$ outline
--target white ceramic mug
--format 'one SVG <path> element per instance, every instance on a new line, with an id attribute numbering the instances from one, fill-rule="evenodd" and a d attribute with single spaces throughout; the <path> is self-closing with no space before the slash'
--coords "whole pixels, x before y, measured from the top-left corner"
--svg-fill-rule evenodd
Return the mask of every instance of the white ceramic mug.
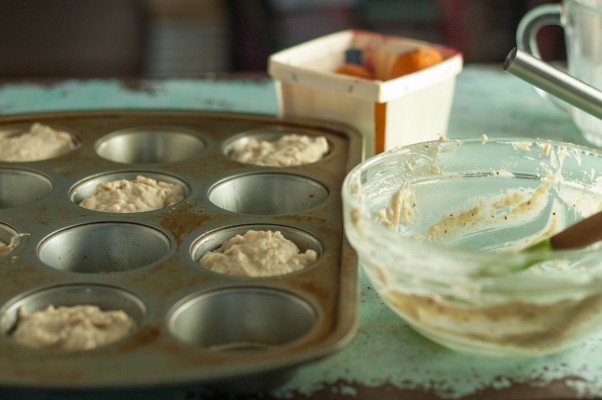
<path id="1" fill-rule="evenodd" d="M 564 29 L 568 69 L 568 73 L 592 86 L 602 90 L 602 0 L 565 0 L 561 3 L 547 4 L 531 9 L 521 20 L 517 30 L 517 43 L 518 47 L 536 57 L 541 58 L 537 43 L 537 33 L 543 27 L 549 25 L 558 25 Z M 602 146 L 602 120 L 588 114 L 578 109 L 561 102 L 538 90 L 541 95 L 568 110 L 572 116 L 573 120 L 586 139 L 597 146 Z"/>

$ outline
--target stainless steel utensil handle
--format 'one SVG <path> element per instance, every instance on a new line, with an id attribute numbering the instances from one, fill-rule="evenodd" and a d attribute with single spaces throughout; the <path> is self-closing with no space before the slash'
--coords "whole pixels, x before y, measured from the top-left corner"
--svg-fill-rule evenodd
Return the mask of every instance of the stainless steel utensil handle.
<path id="1" fill-rule="evenodd" d="M 602 91 L 599 90 L 572 76 L 517 48 L 515 48 L 510 51 L 503 65 L 504 70 L 533 85 L 600 119 L 602 119 Z"/>

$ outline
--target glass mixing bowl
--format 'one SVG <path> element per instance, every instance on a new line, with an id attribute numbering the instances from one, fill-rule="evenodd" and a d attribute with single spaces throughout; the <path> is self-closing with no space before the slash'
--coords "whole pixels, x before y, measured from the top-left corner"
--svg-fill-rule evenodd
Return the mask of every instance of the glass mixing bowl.
<path id="1" fill-rule="evenodd" d="M 526 247 L 602 209 L 602 153 L 589 148 L 558 142 L 518 138 L 487 140 L 444 140 L 421 143 L 395 149 L 366 160 L 349 173 L 343 185 L 344 221 L 347 238 L 358 254 L 360 264 L 383 300 L 418 332 L 438 343 L 460 351 L 484 355 L 517 356 L 537 356 L 562 350 L 595 334 L 602 328 L 602 248 L 596 244 L 585 249 L 566 251 L 521 251 Z"/>

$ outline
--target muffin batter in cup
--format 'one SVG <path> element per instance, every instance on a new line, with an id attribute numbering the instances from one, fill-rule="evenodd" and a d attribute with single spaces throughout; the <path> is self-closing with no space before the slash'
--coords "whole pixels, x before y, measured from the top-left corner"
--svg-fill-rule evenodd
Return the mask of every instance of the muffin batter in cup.
<path id="1" fill-rule="evenodd" d="M 155 210 L 170 206 L 184 199 L 184 189 L 181 185 L 164 182 L 159 181 L 139 175 L 135 180 L 131 181 L 123 179 L 102 183 L 100 183 L 92 194 L 79 203 L 81 207 L 96 211 L 118 213 L 131 213 Z"/>
<path id="2" fill-rule="evenodd" d="M 261 231 L 249 230 L 243 235 L 237 235 L 224 243 L 216 250 L 205 254 L 200 260 L 201 265 L 215 272 L 231 275 L 256 277 L 282 275 L 299 270 L 316 261 L 317 257 L 316 251 L 309 249 L 302 253 L 294 243 L 286 238 L 278 231 Z"/>
<path id="3" fill-rule="evenodd" d="M 57 307 L 50 305 L 45 309 L 27 315 L 23 310 L 19 309 L 17 326 L 11 335 L 14 340 L 28 347 L 43 349 L 57 349 L 71 351 L 92 349 L 118 340 L 132 333 L 136 328 L 136 324 L 132 318 L 122 311 L 116 310 L 105 311 L 96 306 L 90 305 L 63 306 Z"/>
<path id="4" fill-rule="evenodd" d="M 72 151 L 76 146 L 70 133 L 55 130 L 47 126 L 37 123 L 33 123 L 29 131 L 18 135 L 4 135 L 0 134 L 0 161 L 13 162 L 23 162 L 44 160 L 54 158 Z"/>
<path id="5" fill-rule="evenodd" d="M 297 134 L 288 134 L 274 141 L 251 138 L 245 145 L 235 149 L 230 156 L 235 160 L 243 163 L 264 166 L 282 167 L 303 165 L 315 162 L 321 159 L 328 151 L 328 144 L 327 139 L 321 136 L 315 137 Z"/>

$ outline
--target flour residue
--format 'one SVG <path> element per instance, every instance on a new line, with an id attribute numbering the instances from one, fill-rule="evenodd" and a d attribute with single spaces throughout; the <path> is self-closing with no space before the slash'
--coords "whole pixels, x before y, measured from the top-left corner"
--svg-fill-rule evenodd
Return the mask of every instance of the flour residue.
<path id="1" fill-rule="evenodd" d="M 529 151 L 530 151 L 532 144 L 532 142 L 525 141 L 523 142 L 513 142 L 511 143 L 514 148 L 518 150 Z"/>
<path id="2" fill-rule="evenodd" d="M 523 224 L 533 216 L 542 213 L 548 204 L 549 192 L 555 181 L 556 176 L 550 173 L 541 180 L 540 185 L 533 190 L 513 190 L 507 191 L 497 196 L 484 197 L 476 200 L 476 205 L 466 210 L 457 211 L 445 216 L 437 223 L 431 226 L 427 232 L 423 234 L 415 235 L 416 238 L 432 241 L 444 240 L 449 241 L 453 237 L 461 236 L 477 229 L 508 227 Z M 553 233 L 559 219 L 563 214 L 559 207 L 554 207 L 554 211 L 550 216 L 547 228 L 542 232 L 533 232 L 534 238 L 526 240 L 521 238 L 520 243 L 530 243 L 539 238 Z M 395 195 L 389 207 L 395 206 Z M 405 188 L 400 190 L 405 192 L 409 189 Z"/>
<path id="3" fill-rule="evenodd" d="M 510 190 L 496 196 L 487 196 L 473 200 L 476 204 L 468 209 L 453 211 L 444 216 L 424 233 L 414 234 L 414 238 L 435 242 L 442 241 L 449 242 L 478 229 L 518 226 L 533 216 L 542 213 L 548 204 L 549 193 L 556 179 L 555 175 L 549 173 L 541 181 L 539 186 L 532 190 Z M 394 193 L 388 206 L 378 211 L 375 218 L 390 229 L 397 229 L 399 225 L 412 225 L 416 218 L 416 196 L 407 183 Z M 520 247 L 553 234 L 559 225 L 559 221 L 564 215 L 560 206 L 552 205 L 553 211 L 544 230 L 539 232 L 534 232 L 530 239 L 522 238 L 516 246 L 508 244 L 506 249 Z M 467 198 L 467 205 L 472 202 Z M 499 176 L 507 176 L 500 173 Z"/>
<path id="4" fill-rule="evenodd" d="M 545 141 L 516 141 L 508 143 L 517 151 L 531 152 L 534 147 L 539 149 L 542 155 L 547 158 L 546 173 L 541 179 L 538 186 L 531 189 L 525 188 L 513 189 L 477 198 L 467 198 L 463 204 L 464 208 L 453 210 L 444 215 L 424 232 L 413 232 L 412 237 L 429 241 L 453 243 L 454 239 L 467 235 L 476 230 L 493 229 L 502 229 L 523 224 L 545 213 L 549 213 L 547 225 L 527 237 L 517 238 L 516 243 L 505 243 L 505 250 L 518 250 L 535 242 L 551 236 L 566 225 L 566 214 L 564 210 L 567 206 L 582 218 L 602 210 L 602 203 L 600 196 L 589 193 L 584 190 L 564 190 L 561 171 L 566 159 L 570 158 L 580 165 L 582 160 L 580 150 L 563 146 L 556 146 L 553 150 L 550 143 Z M 390 202 L 382 209 L 376 212 L 375 219 L 388 228 L 397 229 L 402 225 L 410 227 L 416 222 L 417 214 L 416 202 L 420 201 L 409 182 L 405 182 L 392 196 Z M 422 155 L 411 154 L 405 162 L 407 171 L 412 172 L 418 167 L 424 172 L 434 175 L 441 174 L 441 169 L 437 162 L 437 156 L 442 148 L 432 143 L 424 146 Z M 499 169 L 494 175 L 500 178 L 513 178 L 513 173 Z M 486 144 L 488 139 L 483 135 L 482 144 Z M 431 161 L 431 165 L 425 165 L 425 161 Z M 415 176 L 421 176 L 419 171 Z"/>
<path id="5" fill-rule="evenodd" d="M 410 189 L 408 185 L 403 185 L 401 189 L 394 193 L 391 204 L 383 210 L 380 210 L 376 218 L 386 226 L 393 229 L 400 224 L 408 224 L 412 223 L 415 217 L 415 201 L 414 194 Z"/>
<path id="6" fill-rule="evenodd" d="M 406 171 L 411 172 L 416 175 L 427 174 L 440 174 L 441 170 L 438 162 L 437 161 L 439 155 L 445 148 L 458 146 L 462 143 L 456 140 L 451 140 L 445 136 L 439 136 L 439 140 L 436 142 L 431 142 L 420 145 L 422 151 L 418 154 L 408 154 L 403 164 Z"/>

